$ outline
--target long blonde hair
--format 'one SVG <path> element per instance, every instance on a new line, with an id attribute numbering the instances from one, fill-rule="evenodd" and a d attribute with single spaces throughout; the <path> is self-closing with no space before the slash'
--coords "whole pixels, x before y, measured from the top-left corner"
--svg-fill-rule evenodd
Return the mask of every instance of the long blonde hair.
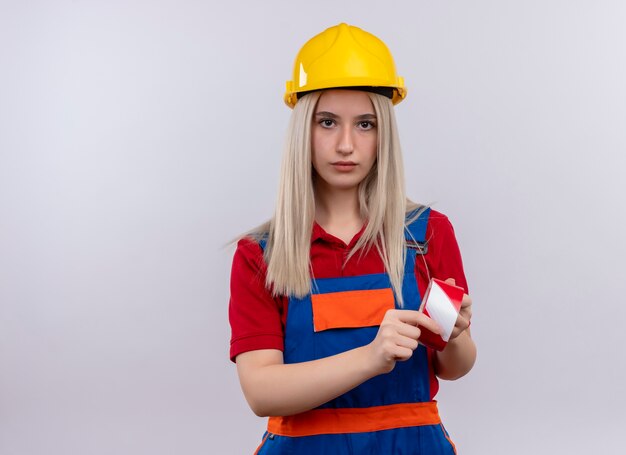
<path id="1" fill-rule="evenodd" d="M 248 233 L 257 239 L 265 238 L 267 242 L 264 251 L 264 257 L 267 264 L 266 286 L 276 295 L 288 295 L 302 297 L 311 292 L 310 244 L 315 211 L 315 204 L 311 158 L 311 123 L 321 91 L 308 94 L 297 101 L 291 117 L 283 156 L 276 210 L 272 219 Z M 358 191 L 361 216 L 368 221 L 363 233 L 347 257 L 346 261 L 358 251 L 364 252 L 374 247 L 378 250 L 398 301 L 402 305 L 402 285 L 405 255 L 405 219 L 407 211 L 413 211 L 421 207 L 406 199 L 402 156 L 394 111 L 390 98 L 374 93 L 368 93 L 377 116 L 378 146 L 376 163 L 366 178 L 360 183 Z"/>

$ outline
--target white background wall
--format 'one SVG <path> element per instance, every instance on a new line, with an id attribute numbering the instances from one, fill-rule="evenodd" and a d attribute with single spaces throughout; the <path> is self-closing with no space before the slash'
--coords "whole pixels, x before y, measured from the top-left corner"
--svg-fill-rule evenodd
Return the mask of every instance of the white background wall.
<path id="1" fill-rule="evenodd" d="M 443 417 L 462 454 L 617 453 L 626 419 L 624 341 L 626 194 L 626 5 L 618 0 L 437 1 L 263 2 L 167 1 L 56 1 L 0 2 L 0 451 L 3 455 L 60 454 L 252 454 L 265 424 L 247 409 L 229 356 L 228 281 L 232 249 L 221 248 L 229 239 L 272 215 L 282 140 L 290 111 L 281 102 L 295 53 L 307 38 L 343 20 L 376 34 L 388 44 L 409 87 L 408 99 L 397 107 L 411 196 L 449 215 L 456 228 L 474 301 L 473 332 L 479 348 L 479 360 L 469 377 L 443 385 L 439 397 Z"/>

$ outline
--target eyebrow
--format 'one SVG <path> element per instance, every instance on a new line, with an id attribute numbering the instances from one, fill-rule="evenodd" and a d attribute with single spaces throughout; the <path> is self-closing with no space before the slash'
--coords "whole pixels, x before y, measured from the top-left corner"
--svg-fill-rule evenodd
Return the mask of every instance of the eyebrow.
<path id="1" fill-rule="evenodd" d="M 315 116 L 324 117 L 335 119 L 339 117 L 335 114 L 331 112 L 325 111 L 315 112 Z M 367 113 L 366 114 L 362 114 L 355 117 L 355 119 L 360 120 L 367 120 L 376 119 L 376 114 Z"/>

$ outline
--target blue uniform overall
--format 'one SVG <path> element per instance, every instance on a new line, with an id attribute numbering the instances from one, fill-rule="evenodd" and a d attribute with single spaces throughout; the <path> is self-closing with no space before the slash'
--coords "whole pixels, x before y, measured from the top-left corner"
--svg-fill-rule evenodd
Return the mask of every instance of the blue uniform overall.
<path id="1" fill-rule="evenodd" d="M 346 393 L 313 410 L 292 416 L 270 418 L 267 431 L 256 453 L 260 455 L 271 454 L 315 455 L 330 454 L 381 455 L 455 454 L 455 449 L 440 421 L 435 402 L 430 400 L 429 365 L 426 348 L 420 344 L 409 360 L 397 363 L 392 371 L 372 378 Z M 375 338 L 381 319 L 389 304 L 397 308 L 388 275 L 384 273 L 312 280 L 312 293 L 303 298 L 289 298 L 285 330 L 284 363 L 305 362 L 330 356 L 368 344 Z M 405 309 L 418 310 L 421 301 L 414 271 L 416 255 L 426 253 L 425 233 L 430 211 L 426 210 L 408 226 L 406 259 L 402 289 Z M 346 302 L 347 312 L 342 310 L 342 302 Z M 376 323 L 372 323 L 373 318 L 378 318 Z"/>

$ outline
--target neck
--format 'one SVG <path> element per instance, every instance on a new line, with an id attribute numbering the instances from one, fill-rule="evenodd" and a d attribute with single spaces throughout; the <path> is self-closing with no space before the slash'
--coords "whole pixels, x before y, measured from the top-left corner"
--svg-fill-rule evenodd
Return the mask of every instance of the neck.
<path id="1" fill-rule="evenodd" d="M 334 189 L 331 191 L 318 185 L 315 192 L 315 219 L 319 225 L 323 227 L 326 231 L 340 238 L 348 244 L 351 237 L 360 230 L 364 221 L 361 217 L 358 198 L 358 192 L 357 188 L 352 188 L 344 190 Z"/>

